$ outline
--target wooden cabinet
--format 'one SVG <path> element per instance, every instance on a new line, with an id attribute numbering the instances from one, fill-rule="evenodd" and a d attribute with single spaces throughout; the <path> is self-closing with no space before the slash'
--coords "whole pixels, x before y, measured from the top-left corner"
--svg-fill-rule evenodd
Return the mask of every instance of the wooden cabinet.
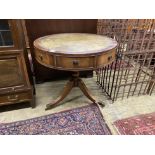
<path id="1" fill-rule="evenodd" d="M 5 20 L 0 20 L 0 105 L 12 104 L 20 102 L 26 102 L 26 101 L 30 102 L 32 107 L 34 107 L 34 90 L 32 85 L 30 82 L 28 74 L 28 70 L 25 59 L 26 60 L 27 60 L 25 52 L 26 52 L 25 44 L 21 20 L 9 20 L 3 19 Z"/>

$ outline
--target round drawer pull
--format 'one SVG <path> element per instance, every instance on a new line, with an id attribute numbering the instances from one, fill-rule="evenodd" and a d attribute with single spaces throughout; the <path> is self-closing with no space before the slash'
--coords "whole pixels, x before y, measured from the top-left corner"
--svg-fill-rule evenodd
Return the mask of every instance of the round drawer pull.
<path id="1" fill-rule="evenodd" d="M 7 97 L 9 101 L 17 101 L 18 99 L 18 95 L 16 95 L 13 97 L 9 96 Z"/>
<path id="2" fill-rule="evenodd" d="M 72 63 L 73 61 L 73 65 L 79 65 L 79 60 L 73 60 Z"/>
<path id="3" fill-rule="evenodd" d="M 112 56 L 108 56 L 108 62 L 112 60 Z"/>
<path id="4" fill-rule="evenodd" d="M 43 56 L 41 55 L 39 55 L 39 59 L 42 61 L 43 60 Z"/>

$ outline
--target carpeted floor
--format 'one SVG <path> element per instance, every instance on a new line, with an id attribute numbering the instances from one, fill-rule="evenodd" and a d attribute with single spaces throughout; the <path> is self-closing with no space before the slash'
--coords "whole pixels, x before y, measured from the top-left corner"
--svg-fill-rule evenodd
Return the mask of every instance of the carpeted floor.
<path id="1" fill-rule="evenodd" d="M 47 82 L 45 83 L 36 85 L 36 94 L 37 92 L 36 99 L 36 108 L 32 109 L 31 107 L 26 107 L 22 109 L 14 109 L 10 111 L 1 111 L 0 116 L 0 123 L 5 123 L 12 122 L 29 119 L 46 115 L 51 114 L 58 112 L 88 105 L 92 104 L 91 103 L 82 93 L 78 88 L 74 88 L 68 96 L 62 101 L 60 105 L 50 110 L 46 111 L 45 110 L 46 105 L 58 95 L 66 82 L 66 80 L 62 80 L 60 81 Z M 118 134 L 113 124 L 116 120 L 118 120 L 130 117 L 141 114 L 145 114 L 153 112 L 155 112 L 155 105 L 154 103 L 155 99 L 155 95 L 149 96 L 132 97 L 128 99 L 120 100 L 116 101 L 115 103 L 111 104 L 111 101 L 107 99 L 107 98 L 98 87 L 96 84 L 96 79 L 94 78 L 85 78 L 87 79 L 83 79 L 87 86 L 98 100 L 104 101 L 105 105 L 105 107 L 100 109 L 103 115 L 105 120 L 113 134 Z M 10 107 L 9 104 L 8 107 Z"/>
<path id="2" fill-rule="evenodd" d="M 118 101 L 117 101 L 113 104 L 108 104 L 104 107 L 106 108 L 101 109 L 103 116 L 107 123 L 113 134 L 118 134 L 117 130 L 116 129 L 113 124 L 115 121 L 127 118 L 138 115 L 151 113 L 154 112 L 155 112 L 155 96 L 143 95 L 145 96 L 133 97 L 126 99 Z"/>
<path id="3" fill-rule="evenodd" d="M 107 135 L 111 134 L 109 129 L 106 124 L 99 109 L 97 105 L 93 104 L 90 105 L 73 109 L 66 111 L 53 114 L 39 117 L 27 120 L 9 123 L 7 124 L 1 124 L 0 127 L 0 135 L 58 135 L 56 134 L 63 135 Z"/>
<path id="4" fill-rule="evenodd" d="M 144 114 L 135 116 L 128 118 L 123 119 L 115 121 L 114 124 L 115 128 L 116 127 L 117 132 L 123 135 L 155 135 L 155 111 L 154 113 Z"/>

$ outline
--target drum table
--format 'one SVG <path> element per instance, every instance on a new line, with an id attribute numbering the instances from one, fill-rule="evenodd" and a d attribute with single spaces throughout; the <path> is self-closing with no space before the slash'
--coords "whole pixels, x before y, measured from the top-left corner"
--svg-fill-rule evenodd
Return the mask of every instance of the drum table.
<path id="1" fill-rule="evenodd" d="M 51 103 L 46 105 L 46 110 L 51 108 L 53 107 L 65 98 L 69 93 L 73 87 L 79 87 L 86 97 L 88 97 L 93 103 L 97 103 L 97 101 L 92 96 L 86 86 L 82 80 L 79 76 L 79 71 L 91 70 L 95 70 L 111 63 L 115 60 L 115 51 L 117 44 L 118 43 L 114 40 L 105 36 L 98 35 L 94 34 L 78 33 L 61 33 L 63 34 L 58 34 L 50 35 L 36 39 L 34 42 L 35 52 L 35 57 L 38 62 L 46 67 L 61 70 L 72 71 L 73 73 L 72 77 L 67 83 L 59 97 Z"/>

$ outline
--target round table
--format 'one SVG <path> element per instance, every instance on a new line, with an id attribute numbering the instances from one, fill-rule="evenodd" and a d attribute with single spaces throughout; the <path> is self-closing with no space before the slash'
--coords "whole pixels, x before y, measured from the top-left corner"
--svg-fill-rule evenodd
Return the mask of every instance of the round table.
<path id="1" fill-rule="evenodd" d="M 55 34 L 46 36 L 39 38 L 34 41 L 35 55 L 36 60 L 41 64 L 49 68 L 52 68 L 60 70 L 72 71 L 73 73 L 72 77 L 68 82 L 60 95 L 57 99 L 46 105 L 46 110 L 51 108 L 58 104 L 61 101 L 67 96 L 73 87 L 79 87 L 84 94 L 86 96 L 94 103 L 98 103 L 95 99 L 90 93 L 86 86 L 82 80 L 79 76 L 79 71 L 91 70 L 95 70 L 111 63 L 115 60 L 115 53 L 117 45 L 117 42 L 114 40 L 105 36 L 93 34 L 83 33 L 63 33 L 59 34 Z"/>

